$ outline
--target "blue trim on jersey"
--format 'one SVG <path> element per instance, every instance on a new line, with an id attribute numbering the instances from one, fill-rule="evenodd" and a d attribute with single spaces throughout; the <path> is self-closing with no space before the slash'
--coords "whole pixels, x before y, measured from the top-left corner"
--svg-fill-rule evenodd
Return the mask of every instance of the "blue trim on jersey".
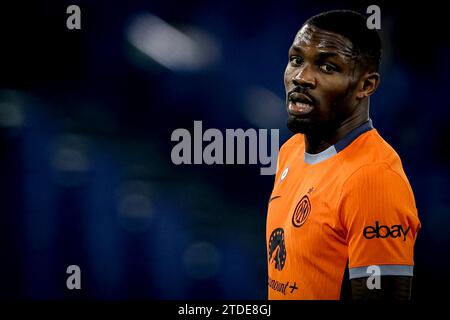
<path id="1" fill-rule="evenodd" d="M 308 164 L 316 164 L 330 158 L 347 147 L 349 145 L 357 138 L 364 133 L 373 129 L 372 121 L 373 120 L 369 119 L 358 127 L 349 132 L 346 136 L 333 145 L 321 152 L 316 154 L 312 154 L 305 152 L 304 157 L 304 162 Z"/>
<path id="2" fill-rule="evenodd" d="M 393 276 L 391 275 L 398 276 L 413 276 L 413 266 L 407 265 L 376 265 L 380 270 L 380 274 L 373 273 L 373 269 L 369 269 L 369 266 L 365 267 L 349 268 L 349 278 L 352 279 L 357 278 L 361 278 L 373 276 L 388 276 L 386 275 Z"/>
<path id="3" fill-rule="evenodd" d="M 358 127 L 353 130 L 350 132 L 343 138 L 335 144 L 334 145 L 335 148 L 337 152 L 339 152 L 349 145 L 357 138 L 362 134 L 373 129 L 373 127 L 371 119 L 369 119 Z"/>

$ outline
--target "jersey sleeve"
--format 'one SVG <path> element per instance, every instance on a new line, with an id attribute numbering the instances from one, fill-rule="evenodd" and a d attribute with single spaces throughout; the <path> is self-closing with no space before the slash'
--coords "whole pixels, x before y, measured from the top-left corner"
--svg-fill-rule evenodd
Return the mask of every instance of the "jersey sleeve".
<path id="1" fill-rule="evenodd" d="M 361 167 L 349 177 L 343 186 L 339 212 L 342 224 L 346 233 L 346 239 L 348 247 L 349 271 L 350 279 L 356 278 L 367 277 L 373 274 L 374 265 L 380 275 L 394 275 L 413 276 L 413 254 L 414 246 L 417 234 L 420 228 L 420 224 L 412 190 L 406 177 L 393 170 L 386 163 Z"/>

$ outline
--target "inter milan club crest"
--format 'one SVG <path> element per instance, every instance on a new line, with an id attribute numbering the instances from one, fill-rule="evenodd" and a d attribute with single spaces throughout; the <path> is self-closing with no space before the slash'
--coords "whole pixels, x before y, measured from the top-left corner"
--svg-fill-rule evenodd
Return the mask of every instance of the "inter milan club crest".
<path id="1" fill-rule="evenodd" d="M 311 204 L 309 199 L 307 195 L 306 195 L 302 197 L 302 198 L 298 203 L 296 207 L 292 216 L 292 222 L 295 227 L 301 227 L 306 221 L 310 213 L 311 209 Z"/>
<path id="2" fill-rule="evenodd" d="M 284 237 L 284 230 L 281 228 L 276 228 L 271 234 L 269 242 L 269 265 L 275 263 L 275 269 L 281 271 L 285 265 L 286 257 L 286 251 Z"/>

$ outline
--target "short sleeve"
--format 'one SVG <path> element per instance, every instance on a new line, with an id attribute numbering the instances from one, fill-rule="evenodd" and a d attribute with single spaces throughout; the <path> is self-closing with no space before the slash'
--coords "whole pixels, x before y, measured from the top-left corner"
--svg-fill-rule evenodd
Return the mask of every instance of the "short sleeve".
<path id="1" fill-rule="evenodd" d="M 377 266 L 381 275 L 401 275 L 412 276 L 414 262 L 413 255 L 415 242 L 420 225 L 413 193 L 406 176 L 392 170 L 387 164 L 366 165 L 356 171 L 348 178 L 343 187 L 339 209 L 340 218 L 345 230 L 348 249 L 349 269 L 350 279 L 370 276 L 373 269 L 368 266 Z"/>

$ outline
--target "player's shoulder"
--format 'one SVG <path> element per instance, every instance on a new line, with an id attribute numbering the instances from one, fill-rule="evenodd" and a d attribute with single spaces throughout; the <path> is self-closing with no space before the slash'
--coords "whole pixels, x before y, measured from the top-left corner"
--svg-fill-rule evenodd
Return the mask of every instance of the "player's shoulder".
<path id="1" fill-rule="evenodd" d="M 348 149 L 351 150 L 351 154 L 360 156 L 361 159 L 369 161 L 379 161 L 394 160 L 394 158 L 398 158 L 398 154 L 394 149 L 379 133 L 377 129 L 372 129 L 362 135 L 358 138 L 350 145 Z M 363 150 L 365 152 L 354 152 L 355 149 L 359 150 Z"/>
<path id="2" fill-rule="evenodd" d="M 296 149 L 297 150 L 300 148 L 304 148 L 304 135 L 300 133 L 297 133 L 292 136 L 284 143 L 283 144 L 280 149 L 280 153 L 285 153 L 291 151 L 292 149 Z"/>
<path id="3" fill-rule="evenodd" d="M 364 181 L 375 179 L 377 180 L 384 179 L 400 179 L 408 183 L 405 175 L 400 157 L 393 147 L 385 140 L 381 136 L 375 128 L 365 134 L 359 139 L 355 140 L 346 151 L 343 163 L 343 170 L 346 174 L 348 178 L 354 181 L 358 179 Z"/>
<path id="4" fill-rule="evenodd" d="M 282 144 L 278 154 L 277 167 L 278 168 L 284 167 L 285 163 L 289 162 L 293 158 L 297 157 L 303 153 L 305 148 L 304 145 L 304 134 L 297 133 L 290 137 L 286 142 Z"/>

